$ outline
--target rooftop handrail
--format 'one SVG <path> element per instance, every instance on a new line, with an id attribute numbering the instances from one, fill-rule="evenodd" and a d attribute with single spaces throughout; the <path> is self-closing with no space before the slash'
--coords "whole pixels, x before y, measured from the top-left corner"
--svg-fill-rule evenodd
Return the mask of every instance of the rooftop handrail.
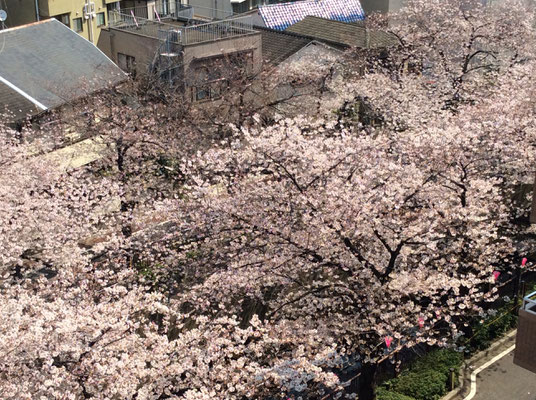
<path id="1" fill-rule="evenodd" d="M 533 314 L 536 314 L 536 291 L 525 296 L 523 300 L 523 310 L 524 310 Z"/>
<path id="2" fill-rule="evenodd" d="M 167 40 L 171 42 L 183 45 L 187 45 L 216 40 L 249 34 L 256 33 L 252 25 L 251 20 L 246 17 L 216 21 L 188 26 L 179 26 L 135 16 L 122 13 L 123 12 L 111 11 L 109 21 L 109 26 L 113 28 L 135 32 L 151 37 Z"/>

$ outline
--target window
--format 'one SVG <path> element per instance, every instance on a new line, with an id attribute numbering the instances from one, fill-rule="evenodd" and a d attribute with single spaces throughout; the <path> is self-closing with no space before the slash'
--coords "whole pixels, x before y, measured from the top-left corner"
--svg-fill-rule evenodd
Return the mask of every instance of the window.
<path id="1" fill-rule="evenodd" d="M 55 16 L 54 18 L 61 22 L 65 25 L 69 27 L 70 27 L 70 20 L 69 13 L 65 13 L 67 14 L 63 14 Z"/>
<path id="2" fill-rule="evenodd" d="M 118 66 L 126 72 L 135 75 L 136 70 L 136 66 L 135 57 L 121 53 L 118 52 L 117 55 Z"/>
<path id="3" fill-rule="evenodd" d="M 203 86 L 199 86 L 194 88 L 194 100 L 198 102 L 211 99 L 214 100 L 222 97 L 223 93 L 227 90 L 229 86 L 229 82 L 225 79 L 217 79 L 219 80 L 212 81 Z"/>
<path id="4" fill-rule="evenodd" d="M 77 32 L 82 32 L 83 30 L 83 22 L 82 18 L 74 18 L 73 21 L 73 29 Z"/>
<path id="5" fill-rule="evenodd" d="M 196 89 L 195 96 L 195 100 L 198 101 L 202 101 L 208 99 L 210 95 L 210 89 L 207 87 L 197 87 Z"/>
<path id="6" fill-rule="evenodd" d="M 103 12 L 99 12 L 101 13 L 97 13 L 97 26 L 101 26 L 105 25 L 105 13 Z"/>

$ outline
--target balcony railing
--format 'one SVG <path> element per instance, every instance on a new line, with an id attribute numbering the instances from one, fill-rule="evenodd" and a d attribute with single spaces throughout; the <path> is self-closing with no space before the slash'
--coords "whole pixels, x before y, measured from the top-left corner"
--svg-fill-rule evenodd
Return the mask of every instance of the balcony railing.
<path id="1" fill-rule="evenodd" d="M 536 292 L 534 292 L 524 297 L 523 301 L 523 305 L 522 309 L 528 312 L 536 315 Z"/>
<path id="2" fill-rule="evenodd" d="M 168 41 L 172 43 L 183 45 L 189 45 L 246 35 L 256 33 L 252 26 L 251 20 L 247 17 L 241 18 L 224 20 L 188 26 L 179 26 L 148 19 L 130 14 L 125 14 L 122 12 L 112 11 L 110 14 L 109 25 L 110 27 Z"/>

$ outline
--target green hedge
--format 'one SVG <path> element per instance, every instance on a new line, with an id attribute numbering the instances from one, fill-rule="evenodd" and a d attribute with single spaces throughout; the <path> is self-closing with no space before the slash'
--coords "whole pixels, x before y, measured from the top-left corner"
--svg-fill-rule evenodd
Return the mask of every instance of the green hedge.
<path id="1" fill-rule="evenodd" d="M 403 374 L 398 378 L 393 379 L 391 383 L 392 391 L 413 397 L 417 400 L 439 400 L 446 391 L 447 381 L 445 375 L 438 371 L 430 369 L 425 371 L 410 371 Z"/>
<path id="2" fill-rule="evenodd" d="M 399 377 L 385 382 L 383 387 L 378 392 L 378 400 L 403 400 L 408 398 L 413 400 L 439 400 L 448 390 L 449 377 L 451 368 L 455 369 L 455 378 L 457 379 L 458 372 L 463 360 L 463 355 L 457 352 L 447 349 L 441 349 L 430 352 L 413 363 L 409 369 L 401 373 Z M 401 395 L 407 397 L 395 397 Z M 385 397 L 387 396 L 396 396 L 394 397 Z"/>
<path id="3" fill-rule="evenodd" d="M 432 369 L 442 373 L 448 379 L 451 368 L 458 369 L 460 368 L 463 362 L 463 354 L 454 350 L 446 349 L 440 349 L 431 352 L 420 358 L 414 362 L 410 369 L 413 371 L 424 371 Z"/>
<path id="4" fill-rule="evenodd" d="M 377 395 L 376 400 L 416 400 L 413 398 L 396 392 L 388 391 L 387 389 L 383 388 L 379 388 L 377 392 Z"/>

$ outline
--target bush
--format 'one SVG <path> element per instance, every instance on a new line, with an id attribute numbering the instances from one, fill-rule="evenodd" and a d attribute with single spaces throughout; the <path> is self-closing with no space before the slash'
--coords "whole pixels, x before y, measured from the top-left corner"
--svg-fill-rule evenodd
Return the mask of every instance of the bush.
<path id="1" fill-rule="evenodd" d="M 445 374 L 433 369 L 427 369 L 429 370 L 411 371 L 404 373 L 398 378 L 393 379 L 391 382 L 391 387 L 393 391 L 415 398 L 417 400 L 439 400 L 446 392 L 446 386 L 447 382 Z"/>
<path id="2" fill-rule="evenodd" d="M 416 400 L 412 397 L 406 396 L 406 395 L 395 392 L 388 391 L 387 389 L 383 388 L 379 388 L 377 392 L 377 395 L 376 400 Z"/>
<path id="3" fill-rule="evenodd" d="M 434 370 L 440 372 L 445 375 L 446 380 L 448 381 L 451 367 L 457 371 L 463 363 L 463 356 L 461 353 L 448 349 L 439 349 L 429 353 L 414 362 L 411 368 L 412 371 L 419 371 Z"/>
<path id="4" fill-rule="evenodd" d="M 463 355 L 455 351 L 447 349 L 439 349 L 429 353 L 414 362 L 409 369 L 403 372 L 400 376 L 385 383 L 381 391 L 378 391 L 378 399 L 383 400 L 400 400 L 404 399 L 425 400 L 436 400 L 446 393 L 449 380 L 450 369 L 454 368 L 456 380 L 457 378 L 459 369 L 463 362 Z"/>

